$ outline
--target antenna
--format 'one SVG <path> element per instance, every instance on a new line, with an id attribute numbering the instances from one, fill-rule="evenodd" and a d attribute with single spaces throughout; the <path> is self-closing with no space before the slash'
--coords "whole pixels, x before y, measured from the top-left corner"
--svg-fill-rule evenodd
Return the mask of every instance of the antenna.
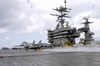
<path id="1" fill-rule="evenodd" d="M 66 0 L 65 0 L 64 4 L 65 2 L 65 9 L 66 7 L 66 2 L 67 4 Z"/>

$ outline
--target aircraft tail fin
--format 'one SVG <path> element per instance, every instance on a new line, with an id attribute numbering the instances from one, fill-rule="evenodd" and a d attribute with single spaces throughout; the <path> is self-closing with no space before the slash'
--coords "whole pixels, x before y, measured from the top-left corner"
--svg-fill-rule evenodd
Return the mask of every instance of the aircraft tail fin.
<path id="1" fill-rule="evenodd" d="M 38 46 L 42 45 L 41 44 L 41 39 L 38 43 Z"/>
<path id="2" fill-rule="evenodd" d="M 33 47 L 35 44 L 35 39 L 32 44 Z"/>

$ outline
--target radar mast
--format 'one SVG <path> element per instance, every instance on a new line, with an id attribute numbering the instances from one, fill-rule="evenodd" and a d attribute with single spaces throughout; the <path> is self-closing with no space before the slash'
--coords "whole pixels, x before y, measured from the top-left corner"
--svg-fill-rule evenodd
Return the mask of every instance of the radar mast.
<path id="1" fill-rule="evenodd" d="M 68 17 L 68 13 L 69 13 L 71 9 L 66 7 L 66 2 L 67 4 L 66 0 L 65 0 L 64 4 L 65 2 L 65 7 L 61 6 L 59 8 L 57 7 L 56 9 L 52 9 L 59 12 L 61 14 L 57 15 L 59 14 L 50 14 L 53 16 L 57 16 L 57 20 L 55 21 L 57 21 L 61 24 L 61 28 L 64 28 L 64 25 L 62 25 L 66 22 L 65 21 L 64 17 L 68 18 L 72 18 L 69 16 Z"/>

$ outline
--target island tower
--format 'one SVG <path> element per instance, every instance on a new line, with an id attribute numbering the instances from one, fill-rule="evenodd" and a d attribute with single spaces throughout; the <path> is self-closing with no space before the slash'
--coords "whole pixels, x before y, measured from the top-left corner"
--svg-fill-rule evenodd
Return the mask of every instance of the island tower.
<path id="1" fill-rule="evenodd" d="M 66 42 L 70 43 L 68 44 L 71 45 L 71 46 L 75 44 L 75 38 L 81 37 L 80 36 L 80 32 L 75 28 L 71 28 L 73 27 L 69 26 L 69 22 L 64 19 L 67 18 L 72 18 L 68 15 L 71 10 L 71 9 L 66 7 L 66 2 L 67 4 L 66 0 L 65 1 L 64 4 L 65 2 L 65 7 L 61 6 L 59 8 L 57 7 L 56 9 L 52 9 L 54 10 L 60 13 L 61 14 L 50 14 L 53 16 L 57 16 L 57 20 L 56 20 L 58 23 L 55 29 L 53 30 L 49 29 L 48 31 L 47 29 L 48 35 L 48 42 L 52 44 L 54 46 L 63 46 L 67 43 Z M 66 24 L 66 26 L 63 25 Z"/>

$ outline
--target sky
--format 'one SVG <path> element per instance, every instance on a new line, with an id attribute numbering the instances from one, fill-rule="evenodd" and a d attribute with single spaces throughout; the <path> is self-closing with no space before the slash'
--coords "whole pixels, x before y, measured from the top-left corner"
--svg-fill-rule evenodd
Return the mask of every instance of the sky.
<path id="1" fill-rule="evenodd" d="M 43 43 L 48 43 L 47 36 L 47 30 L 50 29 L 55 29 L 55 28 L 57 24 L 56 19 L 58 18 L 50 15 L 52 13 L 58 13 L 52 10 L 52 8 L 55 8 L 60 6 L 64 6 L 64 0 L 0 0 L 0 48 L 5 47 L 10 47 L 10 48 L 16 45 L 20 45 L 21 43 L 25 41 L 29 43 L 32 43 L 34 39 L 37 44 L 40 41 L 38 40 L 42 40 Z M 95 40 L 99 40 L 100 38 L 100 24 L 99 26 L 100 18 L 100 4 L 99 0 L 67 0 L 67 7 L 70 8 L 71 8 L 71 12 L 68 14 L 73 18 L 69 19 L 65 19 L 68 20 L 70 24 L 68 24 L 73 26 L 71 27 L 75 27 L 80 28 L 84 26 L 83 24 L 80 24 L 85 21 L 81 19 L 84 18 L 82 17 L 89 15 L 91 16 L 89 20 L 91 22 L 95 22 L 91 24 L 90 23 L 91 32 L 93 32 L 96 34 L 93 36 Z"/>

